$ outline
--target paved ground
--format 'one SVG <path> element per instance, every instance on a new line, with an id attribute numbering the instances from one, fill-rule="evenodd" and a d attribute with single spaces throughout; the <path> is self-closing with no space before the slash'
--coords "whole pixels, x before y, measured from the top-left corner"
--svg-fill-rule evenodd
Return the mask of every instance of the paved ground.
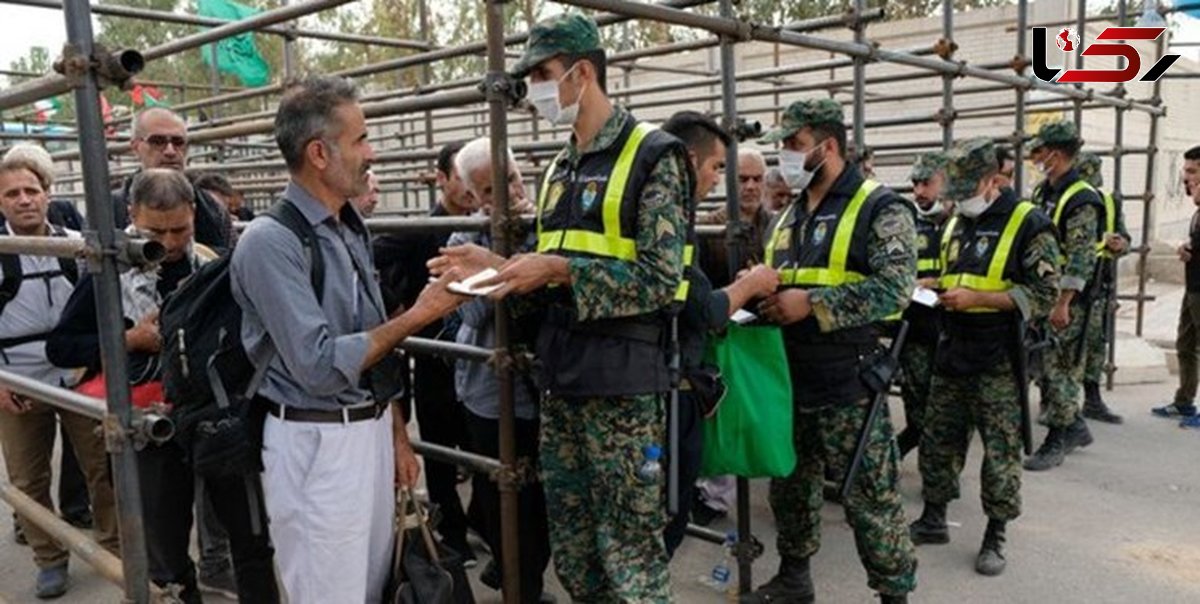
<path id="1" fill-rule="evenodd" d="M 1146 409 L 1171 397 L 1174 383 L 1162 365 L 1162 352 L 1132 339 L 1132 311 L 1127 305 L 1119 322 L 1127 368 L 1117 373 L 1119 387 L 1107 396 L 1116 411 L 1126 414 L 1125 426 L 1092 425 L 1096 444 L 1072 455 L 1064 466 L 1048 473 L 1024 475 L 1025 514 L 1009 528 L 1009 569 L 1001 578 L 983 578 L 973 572 L 973 560 L 986 523 L 978 504 L 978 443 L 964 475 L 963 499 L 951 506 L 952 544 L 920 548 L 919 588 L 912 601 L 935 603 L 997 603 L 1052 602 L 1061 603 L 1200 602 L 1200 535 L 1193 529 L 1200 502 L 1200 485 L 1195 460 L 1200 451 L 1200 432 L 1180 430 L 1173 423 L 1150 416 Z M 825 508 L 825 546 L 813 563 L 820 602 L 873 602 L 854 551 L 852 536 L 835 505 Z M 31 594 L 33 569 L 28 550 L 11 543 L 11 515 L 0 505 L 0 602 L 35 602 Z M 720 555 L 716 547 L 704 542 L 686 541 L 671 567 L 678 602 L 721 602 L 722 597 L 697 584 L 696 577 L 706 572 Z M 766 579 L 777 565 L 772 518 L 766 503 L 766 483 L 754 484 L 754 532 L 767 546 L 767 553 L 755 563 L 756 583 Z M 74 588 L 61 603 L 116 602 L 120 595 L 77 560 L 73 566 Z M 1147 308 L 1147 335 L 1171 334 L 1178 301 L 1177 287 L 1161 287 L 1162 300 Z M 902 489 L 910 519 L 918 516 L 921 508 L 915 458 L 909 457 L 902 469 Z M 479 602 L 500 602 L 498 594 L 475 584 Z M 713 529 L 731 529 L 732 519 L 715 523 Z M 898 424 L 903 422 L 897 407 L 892 411 Z M 552 590 L 567 601 L 552 579 Z"/>

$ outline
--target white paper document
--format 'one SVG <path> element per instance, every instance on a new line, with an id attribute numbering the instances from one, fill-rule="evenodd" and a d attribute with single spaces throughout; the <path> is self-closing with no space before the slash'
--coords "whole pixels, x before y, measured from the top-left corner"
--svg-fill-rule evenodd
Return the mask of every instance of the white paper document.
<path id="1" fill-rule="evenodd" d="M 916 287 L 911 297 L 912 301 L 932 308 L 938 305 L 939 301 L 938 294 L 933 290 L 923 287 Z"/>
<path id="2" fill-rule="evenodd" d="M 744 325 L 755 321 L 758 317 L 754 314 L 743 309 L 739 309 L 731 315 L 730 320 L 740 325 Z"/>
<path id="3" fill-rule="evenodd" d="M 476 284 L 496 276 L 499 272 L 492 268 L 488 268 L 466 279 L 449 283 L 447 287 L 451 292 L 464 295 L 479 296 L 486 296 L 500 288 L 501 284 L 492 285 L 487 287 L 477 288 Z"/>

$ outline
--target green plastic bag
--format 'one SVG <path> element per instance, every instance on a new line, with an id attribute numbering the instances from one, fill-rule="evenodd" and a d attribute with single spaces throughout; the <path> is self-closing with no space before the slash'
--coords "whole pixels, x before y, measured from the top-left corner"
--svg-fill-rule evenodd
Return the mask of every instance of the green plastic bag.
<path id="1" fill-rule="evenodd" d="M 701 476 L 735 475 L 745 477 L 783 477 L 791 474 L 797 462 L 793 440 L 793 405 L 791 381 L 781 330 L 773 326 L 743 326 L 730 323 L 726 336 L 711 339 L 704 359 L 720 368 L 728 390 L 715 415 L 704 421 L 704 439 Z"/>

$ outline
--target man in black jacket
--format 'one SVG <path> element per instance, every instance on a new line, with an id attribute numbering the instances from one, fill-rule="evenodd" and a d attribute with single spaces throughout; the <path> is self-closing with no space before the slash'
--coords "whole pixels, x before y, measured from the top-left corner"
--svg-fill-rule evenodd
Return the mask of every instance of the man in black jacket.
<path id="1" fill-rule="evenodd" d="M 180 116 L 167 108 L 155 107 L 141 111 L 133 120 L 132 129 L 131 148 L 140 161 L 142 169 L 161 168 L 183 171 L 186 167 L 188 144 L 186 124 Z M 226 210 L 198 187 L 195 191 L 195 241 L 221 252 L 231 249 L 234 238 L 231 218 Z M 124 228 L 130 224 L 129 208 L 130 198 L 129 192 L 135 174 L 126 179 L 112 194 L 115 220 L 117 228 Z"/>

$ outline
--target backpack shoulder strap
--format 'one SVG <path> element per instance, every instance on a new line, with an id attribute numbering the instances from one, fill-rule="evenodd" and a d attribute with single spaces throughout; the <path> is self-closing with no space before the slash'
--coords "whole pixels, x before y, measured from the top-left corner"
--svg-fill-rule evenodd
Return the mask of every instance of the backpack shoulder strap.
<path id="1" fill-rule="evenodd" d="M 309 256 L 310 262 L 310 280 L 318 301 L 323 300 L 324 268 L 323 257 L 321 253 L 315 230 L 295 205 L 287 199 L 281 199 L 269 208 L 265 214 L 283 225 L 293 232 L 299 239 Z"/>
<path id="2" fill-rule="evenodd" d="M 73 285 L 78 282 L 78 262 L 73 258 L 58 257 L 58 262 L 64 277 Z M 58 224 L 50 223 L 51 235 L 55 237 L 67 237 L 68 234 L 65 228 Z"/>
<path id="3" fill-rule="evenodd" d="M 2 313 L 5 306 L 15 298 L 21 286 L 23 278 L 23 270 L 19 254 L 0 254 L 0 267 L 3 271 L 3 280 L 0 284 L 0 313 Z"/>

